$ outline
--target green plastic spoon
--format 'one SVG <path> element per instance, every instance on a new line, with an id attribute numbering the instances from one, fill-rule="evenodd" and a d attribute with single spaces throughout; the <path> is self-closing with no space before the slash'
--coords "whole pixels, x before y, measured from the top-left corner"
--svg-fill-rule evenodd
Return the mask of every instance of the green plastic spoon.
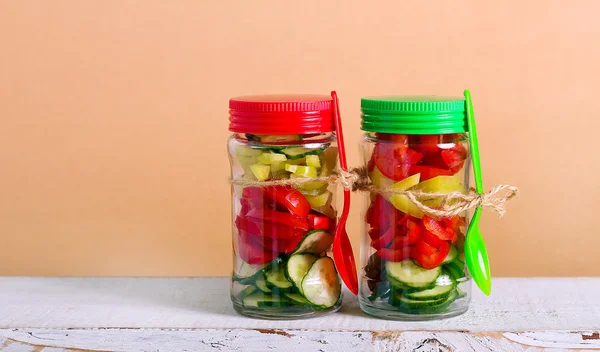
<path id="1" fill-rule="evenodd" d="M 467 266 L 472 277 L 477 285 L 484 294 L 489 296 L 491 292 L 491 277 L 489 263 L 486 246 L 478 225 L 481 214 L 481 207 L 476 207 L 467 232 L 464 248 Z M 468 128 L 470 139 L 470 146 L 477 193 L 482 195 L 483 187 L 477 133 L 470 92 L 465 89 L 464 94 L 466 101 L 466 112 L 468 123 Z"/>

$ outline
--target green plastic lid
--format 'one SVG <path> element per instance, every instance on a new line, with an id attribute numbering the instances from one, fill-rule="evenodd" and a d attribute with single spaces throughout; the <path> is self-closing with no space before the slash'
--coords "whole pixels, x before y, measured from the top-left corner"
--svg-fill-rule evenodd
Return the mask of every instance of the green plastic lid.
<path id="1" fill-rule="evenodd" d="M 368 132 L 375 132 L 395 134 L 439 134 L 460 133 L 468 131 L 465 110 L 465 102 L 464 97 L 418 96 L 382 96 L 380 97 L 369 97 L 361 99 L 362 118 L 361 129 Z"/>

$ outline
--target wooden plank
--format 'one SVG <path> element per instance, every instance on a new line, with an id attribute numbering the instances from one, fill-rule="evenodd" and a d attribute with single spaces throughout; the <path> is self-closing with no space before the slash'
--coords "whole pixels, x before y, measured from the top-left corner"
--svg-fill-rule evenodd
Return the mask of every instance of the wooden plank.
<path id="1" fill-rule="evenodd" d="M 342 309 L 337 313 L 315 319 L 292 321 L 272 321 L 252 319 L 240 316 L 233 311 L 229 297 L 229 280 L 225 278 L 0 278 L 0 328 L 183 328 L 206 329 L 274 329 L 356 331 L 405 331 L 409 330 L 432 331 L 510 332 L 568 330 L 577 331 L 600 330 L 600 278 L 558 278 L 494 279 L 493 295 L 487 298 L 475 290 L 471 308 L 466 314 L 452 319 L 424 322 L 400 322 L 370 318 L 363 314 L 355 297 L 346 292 Z"/>
<path id="2" fill-rule="evenodd" d="M 221 330 L 205 329 L 195 330 L 119 329 L 4 329 L 0 332 L 0 350 L 5 352 L 16 351 L 113 351 L 117 350 L 138 351 L 160 350 L 171 351 L 280 351 L 292 352 L 317 351 L 325 352 L 386 351 L 536 351 L 549 349 L 553 351 L 574 350 L 600 351 L 600 342 L 597 332 L 531 332 L 523 333 L 429 332 L 315 331 L 299 330 L 225 329 Z"/>

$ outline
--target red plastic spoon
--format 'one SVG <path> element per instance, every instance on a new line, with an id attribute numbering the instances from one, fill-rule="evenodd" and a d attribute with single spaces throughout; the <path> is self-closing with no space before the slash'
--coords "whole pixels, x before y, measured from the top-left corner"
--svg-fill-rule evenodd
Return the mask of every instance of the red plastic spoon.
<path id="1" fill-rule="evenodd" d="M 334 261 L 343 281 L 354 295 L 358 295 L 358 281 L 355 261 L 351 244 L 345 228 L 350 208 L 350 189 L 344 189 L 344 206 L 334 234 L 333 251 Z M 332 106 L 336 128 L 340 166 L 343 171 L 348 171 L 342 130 L 341 117 L 339 111 L 339 101 L 336 92 L 332 90 L 331 94 L 333 101 Z"/>

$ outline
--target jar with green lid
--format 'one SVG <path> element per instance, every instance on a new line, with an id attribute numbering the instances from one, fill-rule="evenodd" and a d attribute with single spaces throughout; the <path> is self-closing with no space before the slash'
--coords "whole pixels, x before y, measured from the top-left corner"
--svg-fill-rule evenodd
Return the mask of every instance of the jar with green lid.
<path id="1" fill-rule="evenodd" d="M 361 128 L 365 133 L 361 148 L 364 164 L 375 189 L 368 194 L 364 213 L 365 225 L 361 243 L 360 307 L 364 312 L 378 317 L 402 320 L 426 320 L 456 316 L 467 311 L 471 297 L 471 280 L 465 264 L 464 243 L 468 221 L 466 213 L 450 216 L 434 215 L 427 213 L 410 199 L 411 194 L 420 195 L 419 202 L 435 209 L 445 200 L 439 196 L 427 198 L 423 193 L 447 193 L 468 191 L 470 158 L 464 97 L 417 96 L 364 97 L 361 102 L 362 115 Z"/>

